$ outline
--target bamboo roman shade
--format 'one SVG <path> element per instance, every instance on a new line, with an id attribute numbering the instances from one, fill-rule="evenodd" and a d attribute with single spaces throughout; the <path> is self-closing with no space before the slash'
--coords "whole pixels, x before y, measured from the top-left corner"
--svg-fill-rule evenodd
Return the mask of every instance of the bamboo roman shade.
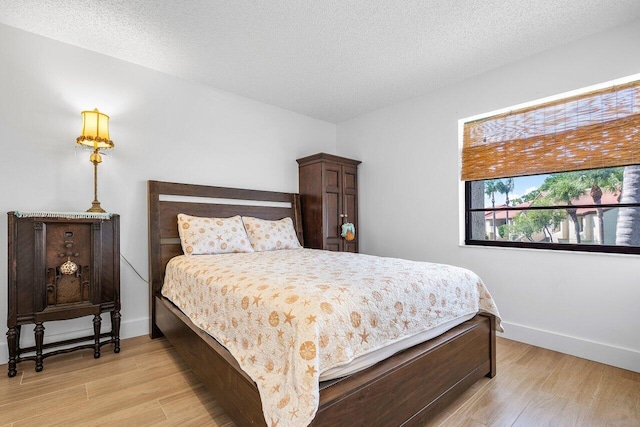
<path id="1" fill-rule="evenodd" d="M 470 122 L 464 123 L 461 180 L 468 181 L 598 168 L 640 164 L 640 80 L 599 90 Z"/>

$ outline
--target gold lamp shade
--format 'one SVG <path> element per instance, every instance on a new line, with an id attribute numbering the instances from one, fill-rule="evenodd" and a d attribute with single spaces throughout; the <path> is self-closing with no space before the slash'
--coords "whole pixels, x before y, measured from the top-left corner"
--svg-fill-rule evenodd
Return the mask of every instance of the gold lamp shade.
<path id="1" fill-rule="evenodd" d="M 77 143 L 99 149 L 113 148 L 114 144 L 109 137 L 109 115 L 99 112 L 97 108 L 92 111 L 84 111 L 81 113 L 83 117 L 83 126 L 81 136 L 77 138 Z"/>
<path id="2" fill-rule="evenodd" d="M 94 200 L 91 207 L 86 211 L 91 212 L 106 212 L 101 208 L 100 203 L 97 198 L 97 165 L 103 161 L 99 153 L 99 149 L 104 149 L 113 148 L 114 144 L 109 137 L 109 116 L 95 109 L 92 111 L 84 111 L 81 113 L 83 117 L 83 123 L 82 134 L 76 140 L 78 144 L 92 147 L 94 150 L 90 157 L 90 161 L 94 164 Z"/>

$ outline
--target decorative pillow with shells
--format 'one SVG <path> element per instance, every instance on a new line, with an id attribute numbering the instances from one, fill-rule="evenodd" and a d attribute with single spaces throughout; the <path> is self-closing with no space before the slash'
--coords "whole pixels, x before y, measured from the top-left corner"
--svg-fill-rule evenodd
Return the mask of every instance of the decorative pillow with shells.
<path id="1" fill-rule="evenodd" d="M 252 217 L 242 217 L 251 245 L 254 251 L 265 251 L 285 249 L 298 249 L 302 247 L 299 243 L 292 219 L 288 217 L 278 220 L 264 220 Z"/>
<path id="2" fill-rule="evenodd" d="M 184 254 L 188 255 L 211 254 L 237 253 L 242 252 L 253 252 L 251 244 L 240 215 L 227 218 L 211 218 L 197 217 L 184 214 L 178 214 L 178 229 L 182 247 Z"/>

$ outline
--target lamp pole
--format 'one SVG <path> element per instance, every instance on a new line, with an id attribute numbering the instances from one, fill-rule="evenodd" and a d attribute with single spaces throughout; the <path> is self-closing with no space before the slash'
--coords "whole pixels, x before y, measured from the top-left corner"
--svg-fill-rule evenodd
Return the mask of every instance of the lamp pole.
<path id="1" fill-rule="evenodd" d="M 97 168 L 98 164 L 102 162 L 102 159 L 100 155 L 97 147 L 95 147 L 93 152 L 90 157 L 90 161 L 94 164 L 94 199 L 91 208 L 88 209 L 87 212 L 105 212 L 105 210 L 101 207 L 97 197 Z"/>

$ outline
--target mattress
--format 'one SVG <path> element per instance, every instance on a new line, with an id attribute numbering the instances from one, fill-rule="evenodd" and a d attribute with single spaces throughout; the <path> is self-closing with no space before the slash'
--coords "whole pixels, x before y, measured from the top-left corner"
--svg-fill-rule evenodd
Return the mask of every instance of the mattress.
<path id="1" fill-rule="evenodd" d="M 322 371 L 319 378 L 320 382 L 344 377 L 356 373 L 392 356 L 397 353 L 434 338 L 440 335 L 474 317 L 475 313 L 459 317 L 431 329 L 426 330 L 392 343 L 387 344 L 373 351 L 357 357 L 345 364 Z"/>
<path id="2" fill-rule="evenodd" d="M 500 331 L 499 313 L 488 291 L 478 276 L 468 270 L 452 266 L 356 254 L 298 249 L 248 253 L 175 257 L 168 263 L 162 294 L 173 302 L 196 324 L 228 349 L 242 368 L 255 382 L 259 390 L 267 423 L 282 426 L 307 425 L 314 417 L 319 402 L 319 381 L 348 374 L 371 365 L 397 352 L 438 335 L 480 312 L 493 314 Z"/>

